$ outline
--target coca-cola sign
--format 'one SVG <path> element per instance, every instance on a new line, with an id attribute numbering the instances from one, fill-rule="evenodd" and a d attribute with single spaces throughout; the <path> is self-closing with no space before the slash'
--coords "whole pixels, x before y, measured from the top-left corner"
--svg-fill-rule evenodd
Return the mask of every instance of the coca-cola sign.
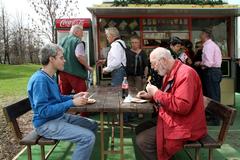
<path id="1" fill-rule="evenodd" d="M 90 27 L 91 20 L 88 18 L 80 18 L 76 19 L 56 19 L 56 28 L 69 28 L 73 25 L 78 24 L 82 24 L 84 28 L 86 28 Z"/>

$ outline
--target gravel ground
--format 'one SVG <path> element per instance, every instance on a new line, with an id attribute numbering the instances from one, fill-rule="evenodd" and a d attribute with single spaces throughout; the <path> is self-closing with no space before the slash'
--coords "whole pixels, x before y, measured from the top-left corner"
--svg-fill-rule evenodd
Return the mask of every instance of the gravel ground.
<path id="1" fill-rule="evenodd" d="M 24 97 L 10 97 L 8 98 L 4 97 L 0 97 L 0 143 L 0 160 L 11 160 L 23 147 L 18 144 L 18 139 L 16 138 L 14 133 L 13 130 L 9 124 L 7 124 L 2 108 L 8 104 L 21 100 Z M 33 129 L 31 121 L 32 117 L 32 113 L 30 112 L 18 119 L 18 123 L 21 124 L 20 127 L 21 130 L 24 134 L 28 132 Z"/>

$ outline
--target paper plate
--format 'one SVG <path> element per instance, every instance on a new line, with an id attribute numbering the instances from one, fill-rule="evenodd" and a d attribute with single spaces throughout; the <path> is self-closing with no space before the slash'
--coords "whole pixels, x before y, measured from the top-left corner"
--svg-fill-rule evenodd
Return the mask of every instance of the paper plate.
<path id="1" fill-rule="evenodd" d="M 136 103 L 145 103 L 149 101 L 147 100 L 146 100 L 138 98 L 133 98 L 132 97 L 131 102 Z"/>

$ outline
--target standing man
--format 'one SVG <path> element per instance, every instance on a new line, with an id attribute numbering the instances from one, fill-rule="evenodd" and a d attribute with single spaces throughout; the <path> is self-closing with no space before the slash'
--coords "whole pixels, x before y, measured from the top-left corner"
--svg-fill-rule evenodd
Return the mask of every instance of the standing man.
<path id="1" fill-rule="evenodd" d="M 150 55 L 151 66 L 159 75 L 164 76 L 163 85 L 161 89 L 158 88 L 150 83 L 146 87 L 147 92 L 143 91 L 138 93 L 138 97 L 144 98 L 153 99 L 158 109 L 157 125 L 147 129 L 139 133 L 136 138 L 136 143 L 140 150 L 145 160 L 168 160 L 177 152 L 183 148 L 184 144 L 188 141 L 194 141 L 201 138 L 207 134 L 207 130 L 204 109 L 201 82 L 196 72 L 190 67 L 173 58 L 169 50 L 160 47 L 153 50 Z"/>
<path id="2" fill-rule="evenodd" d="M 97 129 L 97 123 L 93 120 L 79 116 L 69 114 L 65 113 L 68 109 L 74 106 L 79 106 L 83 105 L 87 103 L 87 98 L 85 98 L 88 92 L 81 92 L 76 94 L 72 96 L 66 95 L 62 95 L 60 92 L 54 76 L 57 71 L 62 71 L 64 67 L 64 63 L 63 48 L 55 44 L 47 44 L 40 50 L 39 55 L 40 61 L 42 65 L 42 69 L 33 74 L 28 83 L 27 89 L 29 98 L 33 112 L 33 124 L 38 134 L 46 138 L 69 141 L 76 144 L 76 148 L 72 156 L 72 160 L 89 160 L 94 146 L 95 140 L 95 133 Z"/>
<path id="3" fill-rule="evenodd" d="M 200 35 L 201 40 L 203 44 L 202 57 L 202 61 L 200 62 L 195 62 L 196 67 L 197 66 L 201 66 L 201 67 L 203 71 L 203 83 L 204 87 L 206 90 L 206 96 L 213 99 L 214 100 L 220 102 L 220 96 L 221 91 L 220 87 L 220 83 L 222 79 L 221 66 L 222 60 L 222 56 L 221 51 L 219 47 L 216 43 L 212 41 L 211 36 L 212 38 L 212 32 L 209 28 L 205 28 Z M 219 123 L 219 118 L 217 117 L 212 113 L 208 111 L 209 113 L 210 120 L 213 126 L 214 125 L 218 125 Z"/>
<path id="4" fill-rule="evenodd" d="M 59 72 L 59 83 L 60 89 L 62 94 L 66 95 L 71 93 L 73 89 L 76 93 L 80 92 L 88 90 L 87 89 L 86 83 L 85 79 L 86 80 L 88 76 L 88 71 L 92 72 L 93 68 L 89 66 L 86 60 L 85 45 L 85 44 L 81 39 L 83 35 L 83 26 L 81 25 L 73 25 L 70 30 L 70 34 L 62 39 L 60 43 L 64 50 L 64 57 L 66 61 L 64 66 L 64 70 Z"/>
<path id="5" fill-rule="evenodd" d="M 59 84 L 61 93 L 65 95 L 71 94 L 74 89 L 75 94 L 76 93 L 83 92 L 87 91 L 86 79 L 88 78 L 88 71 L 92 72 L 93 68 L 89 66 L 86 60 L 85 45 L 85 44 L 81 39 L 83 35 L 83 26 L 81 25 L 73 25 L 70 30 L 70 34 L 68 36 L 64 37 L 60 43 L 64 50 L 64 57 L 66 61 L 64 65 L 64 69 L 63 71 L 59 71 Z M 88 113 L 84 112 L 80 113 L 81 116 L 88 116 Z"/>
<path id="6" fill-rule="evenodd" d="M 111 85 L 114 86 L 122 85 L 121 84 L 123 80 L 123 79 L 126 75 L 125 66 L 126 68 L 126 57 L 125 50 L 126 46 L 124 42 L 120 39 L 120 35 L 118 29 L 114 27 L 110 27 L 105 30 L 105 33 L 108 41 L 111 45 L 110 51 L 108 52 L 107 61 L 107 67 L 103 68 L 103 73 L 105 74 L 111 72 L 111 78 L 112 76 Z"/>

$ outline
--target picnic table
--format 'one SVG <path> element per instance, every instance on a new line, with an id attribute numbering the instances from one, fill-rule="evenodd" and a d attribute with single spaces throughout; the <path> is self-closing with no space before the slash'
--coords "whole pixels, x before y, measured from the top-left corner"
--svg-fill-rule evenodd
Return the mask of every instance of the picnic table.
<path id="1" fill-rule="evenodd" d="M 121 93 L 121 87 L 98 86 L 97 86 L 96 87 L 92 87 L 89 91 L 89 95 L 94 94 L 92 98 L 96 99 L 96 103 L 90 105 L 86 105 L 79 107 L 73 107 L 68 110 L 71 112 L 99 112 L 100 114 L 100 131 L 101 139 L 100 137 L 101 145 L 101 160 L 104 160 L 104 155 L 109 154 L 120 154 L 121 160 L 124 159 L 124 133 L 123 126 L 124 128 L 123 114 L 124 112 L 145 113 L 151 113 L 153 112 L 153 108 L 151 103 L 150 102 L 144 103 L 129 103 L 123 102 L 123 101 Z M 117 115 L 119 115 L 120 141 L 120 150 L 105 150 L 104 145 L 104 113 L 113 113 Z M 137 91 L 134 87 L 129 89 L 129 94 L 134 97 L 137 93 Z"/>

